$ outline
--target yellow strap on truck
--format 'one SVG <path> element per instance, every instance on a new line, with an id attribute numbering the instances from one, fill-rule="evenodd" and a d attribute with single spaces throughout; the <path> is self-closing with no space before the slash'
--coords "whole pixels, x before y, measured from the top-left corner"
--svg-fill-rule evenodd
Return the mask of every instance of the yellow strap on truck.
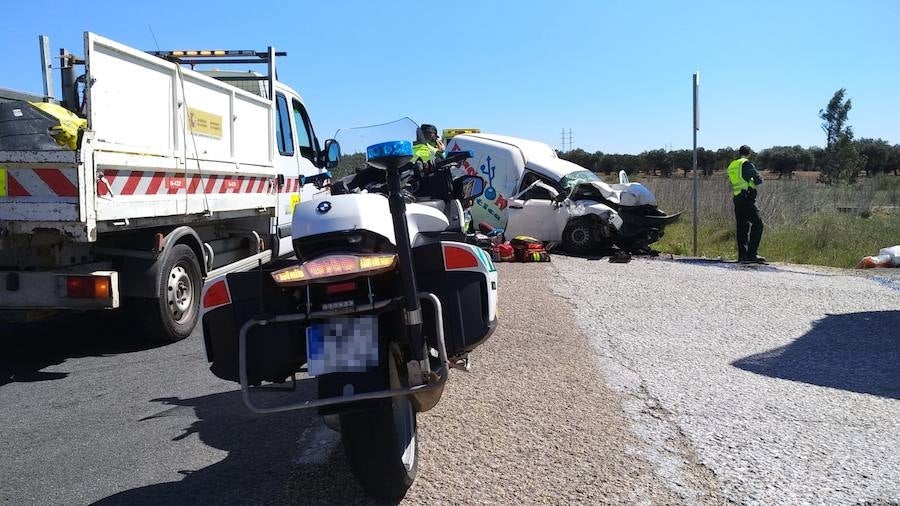
<path id="1" fill-rule="evenodd" d="M 0 167 L 0 197 L 6 197 L 8 192 L 7 187 L 7 169 L 3 167 Z"/>
<path id="2" fill-rule="evenodd" d="M 55 118 L 60 122 L 60 126 L 55 126 L 51 128 L 51 135 L 60 146 L 65 146 L 72 150 L 77 150 L 78 131 L 87 127 L 87 120 L 56 104 L 41 102 L 30 102 L 30 104 Z"/>

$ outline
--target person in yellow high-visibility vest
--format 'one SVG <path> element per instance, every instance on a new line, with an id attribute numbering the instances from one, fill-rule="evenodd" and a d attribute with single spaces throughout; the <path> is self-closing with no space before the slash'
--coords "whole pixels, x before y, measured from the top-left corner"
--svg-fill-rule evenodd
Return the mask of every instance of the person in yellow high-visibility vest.
<path id="1" fill-rule="evenodd" d="M 437 129 L 434 125 L 428 124 L 422 124 L 417 131 L 417 137 L 416 141 L 413 145 L 413 164 L 417 161 L 427 162 L 431 160 L 442 158 L 444 154 L 444 146 L 438 135 Z"/>
<path id="2" fill-rule="evenodd" d="M 751 152 L 750 146 L 742 145 L 739 149 L 739 158 L 731 162 L 726 170 L 732 187 L 733 198 L 736 222 L 738 261 L 744 263 L 765 263 L 766 259 L 758 255 L 758 249 L 764 227 L 756 202 L 757 193 L 756 186 L 762 183 L 762 179 L 753 163 L 749 159 Z"/>

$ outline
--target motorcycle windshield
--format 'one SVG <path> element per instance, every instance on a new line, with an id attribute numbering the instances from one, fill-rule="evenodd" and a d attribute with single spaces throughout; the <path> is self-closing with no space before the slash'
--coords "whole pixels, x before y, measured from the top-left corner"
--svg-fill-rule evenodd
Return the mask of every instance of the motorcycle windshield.
<path id="1" fill-rule="evenodd" d="M 381 143 L 395 141 L 408 141 L 412 143 L 416 143 L 418 125 L 409 118 L 405 117 L 394 121 L 374 125 L 339 129 L 335 134 L 334 139 L 340 143 L 342 156 L 347 157 L 361 156 L 364 162 L 366 150 L 369 146 Z"/>

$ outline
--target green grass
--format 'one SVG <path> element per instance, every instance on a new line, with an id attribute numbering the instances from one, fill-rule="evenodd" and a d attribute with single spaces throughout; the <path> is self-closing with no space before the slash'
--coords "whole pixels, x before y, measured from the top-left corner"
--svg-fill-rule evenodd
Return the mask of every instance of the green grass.
<path id="1" fill-rule="evenodd" d="M 760 188 L 757 202 L 765 227 L 759 253 L 772 261 L 844 267 L 853 267 L 865 256 L 877 254 L 880 249 L 900 243 L 900 177 L 882 176 L 864 179 L 855 185 L 824 185 L 810 181 L 792 180 L 768 180 Z M 722 174 L 699 180 L 698 212 L 700 224 L 698 232 L 698 254 L 703 257 L 736 259 L 735 225 L 729 184 Z M 660 251 L 682 255 L 692 255 L 692 240 L 691 217 L 693 186 L 692 180 L 680 178 L 647 178 L 641 181 L 653 191 L 661 208 L 668 212 L 685 211 L 680 222 L 666 228 L 664 239 L 652 246 Z"/>
<path id="2" fill-rule="evenodd" d="M 900 242 L 900 216 L 893 214 L 877 214 L 867 217 L 841 213 L 816 213 L 791 221 L 766 223 L 759 253 L 771 261 L 853 268 L 865 256 L 877 254 L 880 249 Z M 698 255 L 705 257 L 736 258 L 735 227 L 733 220 L 718 219 L 715 223 L 701 224 L 698 230 Z M 664 238 L 653 246 L 660 251 L 680 255 L 690 255 L 692 251 L 692 232 L 690 215 L 685 215 L 682 220 L 666 229 Z"/>

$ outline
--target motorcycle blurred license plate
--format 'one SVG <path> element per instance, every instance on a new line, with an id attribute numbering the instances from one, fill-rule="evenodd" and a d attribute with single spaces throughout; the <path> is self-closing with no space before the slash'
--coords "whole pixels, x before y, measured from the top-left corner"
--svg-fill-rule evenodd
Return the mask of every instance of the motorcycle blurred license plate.
<path id="1" fill-rule="evenodd" d="M 350 318 L 333 318 L 314 323 L 306 329 L 308 375 L 312 376 L 340 372 L 365 372 L 378 366 L 378 319 L 374 316 Z"/>

